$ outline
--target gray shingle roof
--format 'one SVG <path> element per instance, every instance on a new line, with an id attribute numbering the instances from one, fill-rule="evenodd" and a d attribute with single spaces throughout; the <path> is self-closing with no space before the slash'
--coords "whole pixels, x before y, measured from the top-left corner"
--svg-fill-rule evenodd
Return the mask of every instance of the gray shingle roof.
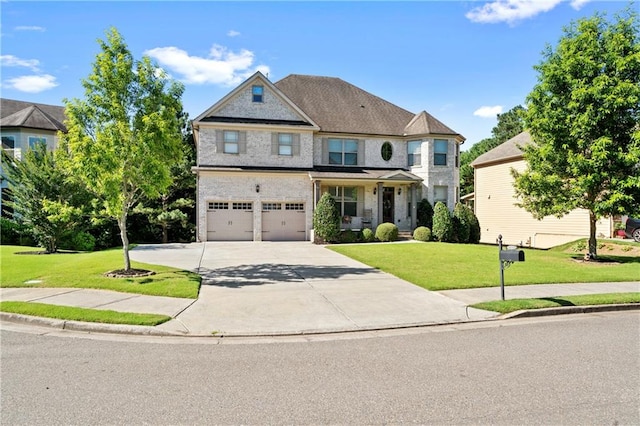
<path id="1" fill-rule="evenodd" d="M 60 130 L 66 132 L 67 130 L 63 123 L 65 119 L 64 107 L 0 98 L 0 127 L 24 127 L 38 129 L 55 131 Z"/>
<path id="2" fill-rule="evenodd" d="M 476 158 L 471 164 L 473 168 L 484 166 L 493 163 L 501 162 L 509 160 L 518 160 L 522 158 L 523 154 L 520 148 L 529 144 L 532 142 L 530 134 L 526 131 L 517 135 L 500 145 Z"/>
<path id="3" fill-rule="evenodd" d="M 416 115 L 410 112 L 338 78 L 292 74 L 274 84 L 278 89 L 309 116 L 314 122 L 318 124 L 323 132 L 349 133 L 397 136 L 406 136 L 408 127 L 411 134 L 440 133 L 457 135 L 458 134 L 425 112 Z"/>

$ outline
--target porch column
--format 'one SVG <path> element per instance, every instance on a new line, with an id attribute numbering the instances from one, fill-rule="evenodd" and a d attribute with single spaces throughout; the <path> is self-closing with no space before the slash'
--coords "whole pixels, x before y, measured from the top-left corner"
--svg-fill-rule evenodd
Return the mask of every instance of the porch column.
<path id="1" fill-rule="evenodd" d="M 377 219 L 376 226 L 382 223 L 383 219 L 383 182 L 378 182 L 377 185 L 377 199 L 378 215 Z"/>
<path id="2" fill-rule="evenodd" d="M 417 185 L 416 183 L 412 183 L 410 187 L 411 195 L 411 210 L 410 214 L 411 218 L 411 226 L 412 230 L 416 228 L 417 226 Z"/>
<path id="3" fill-rule="evenodd" d="M 314 209 L 315 211 L 315 207 L 318 203 L 320 199 L 321 195 L 321 182 L 320 180 L 316 180 L 315 182 L 314 180 L 314 195 L 315 195 Z"/>

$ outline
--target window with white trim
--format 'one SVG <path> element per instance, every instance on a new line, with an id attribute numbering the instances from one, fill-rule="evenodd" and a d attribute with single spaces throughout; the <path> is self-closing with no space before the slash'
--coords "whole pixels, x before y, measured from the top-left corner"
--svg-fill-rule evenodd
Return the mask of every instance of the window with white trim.
<path id="1" fill-rule="evenodd" d="M 237 154 L 239 153 L 239 131 L 223 131 L 224 149 L 224 153 Z"/>
<path id="2" fill-rule="evenodd" d="M 278 133 L 278 155 L 289 156 L 293 156 L 293 135 L 289 133 Z"/>
<path id="3" fill-rule="evenodd" d="M 229 208 L 229 203 L 227 202 L 209 202 L 208 205 L 208 210 L 228 210 Z"/>
<path id="4" fill-rule="evenodd" d="M 3 135 L 2 138 L 2 148 L 11 158 L 15 158 L 16 157 L 15 140 L 15 136 L 10 135 L 8 136 Z"/>
<path id="5" fill-rule="evenodd" d="M 250 202 L 233 202 L 232 205 L 232 209 L 235 210 L 240 210 L 251 211 L 252 209 L 252 203 Z"/>
<path id="6" fill-rule="evenodd" d="M 28 139 L 28 144 L 30 149 L 35 149 L 38 144 L 42 144 L 46 146 L 47 145 L 47 141 L 46 137 L 40 136 L 29 136 Z"/>
<path id="7" fill-rule="evenodd" d="M 282 203 L 262 203 L 262 209 L 263 211 L 267 211 L 282 210 Z"/>
<path id="8" fill-rule="evenodd" d="M 358 165 L 358 141 L 353 139 L 344 139 L 328 138 L 328 156 L 329 164 L 334 165 Z"/>
<path id="9" fill-rule="evenodd" d="M 343 216 L 358 216 L 358 212 L 359 194 L 362 192 L 360 187 L 332 186 L 328 186 L 327 190 L 336 203 L 342 217 Z"/>
<path id="10" fill-rule="evenodd" d="M 421 166 L 421 149 L 422 141 L 417 141 L 410 141 L 407 143 L 408 161 L 408 166 Z"/>
<path id="11" fill-rule="evenodd" d="M 448 140 L 444 139 L 434 139 L 434 165 L 438 165 L 447 166 Z"/>
<path id="12" fill-rule="evenodd" d="M 285 210 L 304 211 L 304 203 L 286 203 L 285 206 Z"/>
<path id="13" fill-rule="evenodd" d="M 446 186 L 434 186 L 434 207 L 436 202 L 441 202 L 446 205 L 447 205 L 448 199 L 448 187 Z"/>
<path id="14" fill-rule="evenodd" d="M 252 88 L 252 102 L 257 103 L 262 103 L 264 99 L 264 87 L 261 85 L 253 85 Z"/>

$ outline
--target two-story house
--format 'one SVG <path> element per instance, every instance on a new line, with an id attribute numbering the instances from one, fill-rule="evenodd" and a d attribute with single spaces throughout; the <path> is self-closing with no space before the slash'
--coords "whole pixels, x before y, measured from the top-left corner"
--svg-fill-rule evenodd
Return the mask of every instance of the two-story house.
<path id="1" fill-rule="evenodd" d="M 65 120 L 65 108 L 61 106 L 50 105 L 0 98 L 0 130 L 2 142 L 2 149 L 14 158 L 21 159 L 22 153 L 38 144 L 45 144 L 49 150 L 57 147 L 58 131 L 66 132 L 66 128 L 63 124 Z M 2 193 L 2 200 L 7 200 L 7 183 L 3 178 L 1 183 Z"/>
<path id="2" fill-rule="evenodd" d="M 312 239 L 313 209 L 323 193 L 328 192 L 334 197 L 343 218 L 343 228 L 358 229 L 365 227 L 375 228 L 379 223 L 393 222 L 403 231 L 416 228 L 417 201 L 426 196 L 432 203 L 443 201 L 451 210 L 459 197 L 459 146 L 465 138 L 425 111 L 414 114 L 338 78 L 300 75 L 290 75 L 274 84 L 258 72 L 192 121 L 197 150 L 197 163 L 193 170 L 197 176 L 197 237 L 198 241 L 217 240 L 242 240 L 265 241 Z"/>

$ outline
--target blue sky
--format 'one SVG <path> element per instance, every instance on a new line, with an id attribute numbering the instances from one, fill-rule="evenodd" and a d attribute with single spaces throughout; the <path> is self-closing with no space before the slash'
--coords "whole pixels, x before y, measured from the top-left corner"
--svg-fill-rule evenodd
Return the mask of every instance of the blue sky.
<path id="1" fill-rule="evenodd" d="M 105 39 L 105 32 L 111 25 L 118 29 L 136 59 L 148 54 L 174 78 L 186 84 L 182 103 L 192 119 L 203 112 L 258 69 L 274 82 L 290 74 L 305 74 L 338 77 L 412 112 L 427 111 L 467 138 L 462 150 L 490 135 L 498 114 L 524 102 L 537 79 L 533 66 L 541 61 L 541 53 L 546 44 L 555 45 L 562 34 L 562 28 L 574 20 L 605 11 L 609 17 L 628 6 L 629 2 L 576 0 L 493 0 L 487 1 L 338 2 L 186 2 L 142 1 L 120 2 L 0 2 L 1 30 L 1 95 L 5 98 L 60 105 L 64 98 L 84 97 L 81 80 L 87 77 L 99 48 L 97 39 Z"/>

